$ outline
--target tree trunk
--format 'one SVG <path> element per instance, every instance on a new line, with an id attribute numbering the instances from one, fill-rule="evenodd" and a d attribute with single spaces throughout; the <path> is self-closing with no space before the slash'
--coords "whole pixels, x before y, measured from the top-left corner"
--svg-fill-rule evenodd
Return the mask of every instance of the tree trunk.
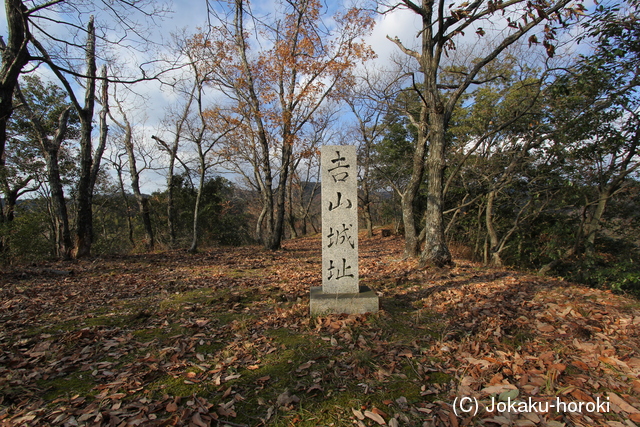
<path id="1" fill-rule="evenodd" d="M 175 159 L 175 155 L 172 153 L 170 160 L 167 181 L 167 224 L 169 235 L 169 243 L 171 248 L 176 247 L 176 216 L 174 204 L 175 183 L 174 178 Z"/>
<path id="2" fill-rule="evenodd" d="M 58 130 L 53 141 L 50 141 L 44 130 L 40 125 L 39 120 L 32 120 L 33 124 L 39 132 L 41 145 L 45 154 L 45 158 L 47 163 L 47 170 L 53 208 L 56 250 L 56 255 L 60 258 L 65 260 L 71 258 L 72 247 L 71 234 L 69 224 L 68 213 L 63 188 L 60 177 L 59 161 L 58 156 L 60 147 L 67 129 L 67 124 L 70 113 L 69 107 L 61 115 L 59 119 Z"/>
<path id="3" fill-rule="evenodd" d="M 154 135 L 151 138 L 155 140 L 169 152 L 169 163 L 167 177 L 167 224 L 169 236 L 169 244 L 170 248 L 175 248 L 176 244 L 176 216 L 174 204 L 175 186 L 175 181 L 174 177 L 175 165 L 182 126 L 186 120 L 193 96 L 191 96 L 183 114 L 176 126 L 176 135 L 173 144 L 170 145 L 160 138 Z"/>
<path id="4" fill-rule="evenodd" d="M 280 249 L 284 233 L 284 226 L 286 210 L 286 190 L 291 166 L 292 146 L 293 136 L 288 135 L 287 131 L 283 131 L 284 136 L 283 145 L 281 153 L 281 162 L 282 164 L 280 173 L 278 186 L 276 192 L 275 220 L 270 239 L 265 247 L 266 249 L 275 250 Z"/>
<path id="5" fill-rule="evenodd" d="M 288 189 L 288 210 L 287 219 L 290 231 L 291 238 L 297 238 L 298 236 L 295 226 L 295 218 L 293 202 L 293 182 L 290 182 Z"/>
<path id="6" fill-rule="evenodd" d="M 5 157 L 6 133 L 7 123 L 13 111 L 13 95 L 21 70 L 29 62 L 29 54 L 27 48 L 27 37 L 28 27 L 25 13 L 26 9 L 21 0 L 5 0 L 8 39 L 6 44 L 0 35 L 1 60 L 0 73 L 0 175 L 5 174 Z M 0 225 L 7 220 L 3 210 L 7 208 L 0 203 Z M 4 250 L 4 241 L 0 238 L 0 251 Z"/>
<path id="7" fill-rule="evenodd" d="M 583 230 L 585 255 L 592 258 L 595 254 L 595 243 L 597 231 L 599 230 L 601 221 L 605 211 L 607 203 L 613 193 L 614 189 L 610 186 L 606 186 L 603 190 L 599 190 L 599 199 L 589 220 L 584 226 L 584 232 Z"/>
<path id="8" fill-rule="evenodd" d="M 124 124 L 121 124 L 114 120 L 119 126 L 125 130 L 125 134 L 123 142 L 128 156 L 129 168 L 132 189 L 138 205 L 138 210 L 143 226 L 145 233 L 145 239 L 144 243 L 147 251 L 152 251 L 155 245 L 154 236 L 150 215 L 150 211 L 147 198 L 143 195 L 140 189 L 140 173 L 137 168 L 132 131 L 132 127 L 122 108 L 120 109 Z"/>
<path id="9" fill-rule="evenodd" d="M 251 112 L 251 117 L 256 129 L 255 136 L 260 155 L 259 167 L 264 176 L 264 181 L 259 181 L 261 186 L 260 190 L 263 201 L 263 210 L 256 226 L 257 236 L 265 248 L 270 249 L 278 248 L 280 243 L 275 233 L 276 225 L 274 221 L 274 202 L 273 179 L 271 169 L 269 140 L 263 121 L 260 100 L 257 93 L 252 70 L 247 57 L 248 46 L 245 37 L 243 0 L 235 0 L 234 33 L 236 44 L 237 52 L 240 57 L 242 68 L 246 81 L 248 105 Z M 286 182 L 286 176 L 280 176 L 281 181 Z"/>
<path id="10" fill-rule="evenodd" d="M 22 69 L 29 61 L 29 54 L 27 48 L 27 35 L 28 31 L 27 18 L 25 14 L 26 8 L 21 0 L 5 0 L 5 4 L 8 38 L 6 45 L 0 36 L 1 57 L 0 76 L 0 173 L 3 173 L 5 158 L 4 152 L 6 141 L 6 129 L 7 123 L 13 111 L 13 96 L 15 88 L 18 82 L 19 75 Z"/>
<path id="11" fill-rule="evenodd" d="M 446 129 L 444 113 L 440 111 L 442 107 L 438 107 L 439 103 L 433 102 L 436 106 L 430 116 L 430 144 L 427 162 L 428 196 L 427 202 L 425 232 L 425 244 L 420 261 L 421 266 L 432 265 L 439 267 L 454 265 L 445 239 L 443 211 L 444 204 L 443 189 L 443 183 L 445 164 L 445 133 Z"/>
<path id="12" fill-rule="evenodd" d="M 65 109 L 58 118 L 58 128 L 52 140 L 50 138 L 39 117 L 35 115 L 29 104 L 20 89 L 19 85 L 16 85 L 15 91 L 25 110 L 38 137 L 40 145 L 46 161 L 48 181 L 51 193 L 53 216 L 54 233 L 56 250 L 56 256 L 65 260 L 71 258 L 72 245 L 68 214 L 63 188 L 60 177 L 59 160 L 59 151 L 66 134 L 71 107 Z"/>
<path id="13" fill-rule="evenodd" d="M 364 158 L 362 162 L 363 166 L 362 187 L 362 198 L 361 196 L 363 216 L 367 231 L 367 235 L 369 238 L 373 237 L 373 224 L 371 210 L 371 201 L 369 185 L 370 167 L 371 158 L 370 153 L 372 144 L 367 136 L 366 127 L 362 125 L 362 120 L 359 120 L 361 124 L 361 133 L 364 137 L 365 143 L 362 154 Z M 353 107 L 351 109 L 355 111 Z"/>
<path id="14" fill-rule="evenodd" d="M 315 233 L 315 228 L 313 225 L 313 221 L 310 214 L 311 208 L 318 189 L 319 185 L 318 181 L 316 180 L 310 193 L 309 199 L 304 207 L 304 211 L 302 221 L 303 221 L 302 226 L 302 234 L 307 236 L 308 232 L 308 224 L 310 223 Z M 301 188 L 301 200 L 304 200 L 305 188 Z"/>
<path id="15" fill-rule="evenodd" d="M 95 101 L 96 77 L 95 38 L 95 28 L 92 16 L 87 28 L 88 36 L 86 50 L 87 80 L 87 86 L 85 92 L 85 102 L 84 107 L 79 109 L 78 113 L 81 124 L 80 151 L 80 168 L 77 192 L 76 238 L 75 247 L 75 257 L 79 258 L 91 255 L 93 219 L 92 204 L 92 165 L 93 161 L 92 144 L 92 133 L 93 127 L 92 123 Z"/>
<path id="16" fill-rule="evenodd" d="M 2 197 L 0 197 L 0 254 L 4 252 L 6 248 L 7 242 L 6 235 L 3 231 L 3 227 L 6 222 L 7 222 L 4 214 L 5 204 L 5 203 Z"/>
<path id="17" fill-rule="evenodd" d="M 363 214 L 366 230 L 367 228 L 367 235 L 369 238 L 373 237 L 373 224 L 371 210 L 371 205 L 369 192 L 369 188 L 365 181 L 363 184 L 363 195 L 362 199 L 363 207 Z"/>
<path id="18" fill-rule="evenodd" d="M 484 204 L 479 204 L 478 209 L 476 220 L 477 227 L 475 239 L 474 252 L 474 259 L 481 259 L 481 252 L 480 248 L 482 235 L 482 222 L 481 220 L 484 209 Z"/>
<path id="19" fill-rule="evenodd" d="M 15 211 L 15 207 L 17 202 L 18 196 L 18 191 L 7 191 L 5 194 L 4 206 L 2 207 L 3 211 L 2 215 L 2 219 L 6 220 L 6 222 L 12 222 L 14 218 Z"/>
<path id="20" fill-rule="evenodd" d="M 199 236 L 198 225 L 199 208 L 201 203 L 202 191 L 203 191 L 205 175 L 205 166 L 204 161 L 201 161 L 201 170 L 194 208 L 193 219 L 193 225 L 192 229 L 193 233 L 192 239 L 192 243 L 189 250 L 190 253 L 196 253 L 198 249 L 198 240 Z"/>
<path id="21" fill-rule="evenodd" d="M 70 259 L 72 247 L 71 235 L 69 225 L 68 213 L 62 183 L 61 185 L 58 156 L 58 150 L 59 146 L 53 147 L 46 151 L 46 156 L 49 186 L 50 186 L 53 209 L 55 234 L 56 254 L 60 259 Z"/>
<path id="22" fill-rule="evenodd" d="M 415 221 L 415 201 L 424 177 L 425 159 L 427 143 L 426 129 L 422 129 L 419 133 L 416 148 L 413 155 L 413 164 L 411 177 L 406 189 L 401 195 L 402 218 L 404 227 L 405 237 L 405 248 L 404 253 L 405 257 L 417 257 L 420 252 L 420 241 L 418 233 L 418 227 Z"/>
<path id="23" fill-rule="evenodd" d="M 494 224 L 493 218 L 494 210 L 494 203 L 496 195 L 496 191 L 490 191 L 487 197 L 487 204 L 485 212 L 485 221 L 488 237 L 488 262 L 493 266 L 502 267 L 503 263 L 498 250 L 500 243 Z"/>
<path id="24" fill-rule="evenodd" d="M 118 179 L 118 184 L 121 195 L 125 206 L 126 212 L 126 216 L 128 228 L 128 236 L 130 243 L 134 248 L 135 245 L 132 220 L 131 219 L 131 209 L 128 198 L 125 191 L 123 178 L 122 173 L 122 163 L 114 164 Z"/>

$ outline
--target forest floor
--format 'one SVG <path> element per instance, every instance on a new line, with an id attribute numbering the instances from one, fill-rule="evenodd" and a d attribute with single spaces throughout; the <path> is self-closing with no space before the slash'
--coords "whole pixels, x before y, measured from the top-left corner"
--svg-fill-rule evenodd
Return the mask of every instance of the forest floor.
<path id="1" fill-rule="evenodd" d="M 553 279 L 504 269 L 490 269 L 460 258 L 453 269 L 418 269 L 414 260 L 402 260 L 402 240 L 379 236 L 360 239 L 360 281 L 380 294 L 380 311 L 374 314 L 309 318 L 309 286 L 320 286 L 320 243 L 317 237 L 286 241 L 282 251 L 270 252 L 256 247 L 220 248 L 193 255 L 178 251 L 14 267 L 0 275 L 0 426 L 262 426 L 633 426 L 640 422 L 640 305 L 639 301 Z"/>

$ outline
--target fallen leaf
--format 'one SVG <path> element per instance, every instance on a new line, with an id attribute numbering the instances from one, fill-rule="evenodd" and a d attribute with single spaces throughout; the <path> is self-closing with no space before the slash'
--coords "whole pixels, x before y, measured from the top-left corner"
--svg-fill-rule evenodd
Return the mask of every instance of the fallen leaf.
<path id="1" fill-rule="evenodd" d="M 615 393 L 611 392 L 608 392 L 607 395 L 611 403 L 619 407 L 623 411 L 630 414 L 636 414 L 640 413 L 640 410 L 634 407 L 629 404 Z"/>
<path id="2" fill-rule="evenodd" d="M 201 418 L 199 413 L 197 411 L 191 418 L 191 422 L 197 426 L 200 427 L 208 427 L 211 425 L 206 423 L 201 419 Z"/>
<path id="3" fill-rule="evenodd" d="M 542 332 L 549 333 L 553 332 L 556 330 L 555 329 L 552 325 L 545 323 L 541 322 L 537 322 L 536 325 L 537 329 Z"/>
<path id="4" fill-rule="evenodd" d="M 311 392 L 316 390 L 319 391 L 323 391 L 323 389 L 320 385 L 316 383 L 307 389 L 306 393 L 311 393 Z"/>
<path id="5" fill-rule="evenodd" d="M 592 397 L 587 394 L 581 390 L 579 389 L 575 389 L 570 392 L 570 394 L 577 400 L 583 402 L 595 402 Z"/>
<path id="6" fill-rule="evenodd" d="M 286 391 L 279 395 L 276 402 L 277 405 L 280 406 L 286 407 L 299 402 L 300 400 L 297 396 L 293 395 L 292 396 L 288 390 L 286 390 Z"/>
<path id="7" fill-rule="evenodd" d="M 367 410 L 367 411 L 364 412 L 364 416 L 371 419 L 381 425 L 386 425 L 386 423 L 384 419 L 378 414 Z"/>
<path id="8" fill-rule="evenodd" d="M 355 416 L 360 420 L 364 420 L 365 418 L 365 417 L 361 411 L 353 408 L 352 407 L 352 411 Z"/>
<path id="9" fill-rule="evenodd" d="M 388 417 L 388 415 L 386 413 L 379 409 L 374 407 L 371 411 L 372 412 L 379 415 L 384 418 L 384 417 Z"/>
<path id="10" fill-rule="evenodd" d="M 513 385 L 509 384 L 499 384 L 501 385 L 490 386 L 482 389 L 481 392 L 486 394 L 489 395 L 494 394 L 498 394 L 511 390 L 517 390 L 517 387 Z"/>

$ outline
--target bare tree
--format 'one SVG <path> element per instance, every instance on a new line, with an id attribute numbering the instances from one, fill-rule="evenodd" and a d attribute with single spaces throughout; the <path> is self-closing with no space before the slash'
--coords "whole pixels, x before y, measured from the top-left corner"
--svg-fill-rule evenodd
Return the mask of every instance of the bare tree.
<path id="1" fill-rule="evenodd" d="M 121 141 L 128 158 L 128 166 L 131 183 L 131 187 L 138 206 L 138 213 L 144 229 L 145 237 L 144 243 L 146 250 L 150 251 L 154 249 L 155 243 L 148 198 L 141 192 L 140 185 L 140 175 L 142 171 L 138 167 L 138 156 L 136 154 L 134 137 L 132 125 L 124 108 L 121 101 L 116 99 L 120 120 L 116 118 L 110 113 L 111 120 L 121 129 L 123 133 Z"/>
<path id="2" fill-rule="evenodd" d="M 371 209 L 372 199 L 371 195 L 372 173 L 373 168 L 372 161 L 372 153 L 375 143 L 382 137 L 384 130 L 383 119 L 387 111 L 388 104 L 388 97 L 385 93 L 384 86 L 389 86 L 382 82 L 381 73 L 367 73 L 360 82 L 344 95 L 346 104 L 348 105 L 356 120 L 353 131 L 354 136 L 358 142 L 361 191 L 359 197 L 369 238 L 373 236 L 373 223 Z M 380 94 L 384 94 L 381 99 Z"/>

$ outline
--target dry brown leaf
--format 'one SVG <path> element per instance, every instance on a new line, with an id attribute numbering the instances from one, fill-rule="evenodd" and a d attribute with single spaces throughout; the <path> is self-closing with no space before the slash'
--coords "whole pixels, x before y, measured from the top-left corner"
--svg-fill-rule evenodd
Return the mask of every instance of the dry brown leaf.
<path id="1" fill-rule="evenodd" d="M 488 395 L 495 394 L 499 394 L 505 391 L 518 389 L 517 388 L 517 387 L 513 385 L 509 384 L 501 384 L 497 385 L 486 387 L 481 390 L 481 392 L 486 394 Z"/>
<path id="2" fill-rule="evenodd" d="M 409 358 L 413 358 L 413 353 L 409 350 L 405 350 L 407 349 L 403 350 L 397 355 L 400 356 L 401 356 Z"/>
<path id="3" fill-rule="evenodd" d="M 633 357 L 628 360 L 627 360 L 626 364 L 631 368 L 635 369 L 636 371 L 640 371 L 640 358 Z"/>
<path id="4" fill-rule="evenodd" d="M 570 392 L 570 394 L 577 400 L 583 402 L 595 402 L 594 399 L 583 391 L 579 389 L 575 389 Z"/>
<path id="5" fill-rule="evenodd" d="M 352 407 L 352 411 L 355 416 L 360 420 L 364 420 L 365 418 L 365 417 L 361 411 L 353 408 Z"/>
<path id="6" fill-rule="evenodd" d="M 630 414 L 636 414 L 640 413 L 640 410 L 632 406 L 615 393 L 611 392 L 607 392 L 607 396 L 612 404 L 616 405 L 618 407 L 623 411 Z"/>
<path id="7" fill-rule="evenodd" d="M 232 409 L 220 407 L 220 408 L 217 409 L 218 414 L 223 417 L 227 417 L 234 418 L 237 416 L 236 412 Z"/>
<path id="8" fill-rule="evenodd" d="M 589 370 L 589 366 L 585 363 L 581 361 L 577 360 L 575 360 L 571 362 L 572 365 L 584 371 L 588 371 Z"/>
<path id="9" fill-rule="evenodd" d="M 383 411 L 375 407 L 370 411 L 372 412 L 379 415 L 383 417 L 384 418 L 389 416 Z"/>
<path id="10" fill-rule="evenodd" d="M 552 326 L 552 325 L 542 322 L 536 322 L 536 327 L 539 331 L 547 333 L 550 333 L 555 331 L 555 327 Z"/>
<path id="11" fill-rule="evenodd" d="M 197 411 L 191 418 L 191 422 L 197 426 L 200 427 L 208 427 L 211 425 L 206 423 L 201 419 L 201 418 L 199 413 Z"/>
<path id="12" fill-rule="evenodd" d="M 384 419 L 379 414 L 366 410 L 363 415 L 368 418 L 369 418 L 374 421 L 381 425 L 386 425 L 386 423 Z"/>

